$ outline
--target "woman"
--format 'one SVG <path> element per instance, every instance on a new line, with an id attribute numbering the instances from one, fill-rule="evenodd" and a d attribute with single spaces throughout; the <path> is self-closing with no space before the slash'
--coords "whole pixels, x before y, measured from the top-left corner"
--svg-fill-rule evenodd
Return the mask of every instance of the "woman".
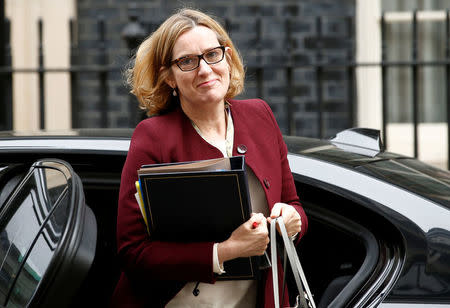
<path id="1" fill-rule="evenodd" d="M 132 88 L 140 103 L 151 117 L 139 123 L 134 132 L 122 174 L 117 223 L 118 253 L 122 269 L 121 277 L 113 296 L 112 305 L 116 307 L 261 307 L 260 302 L 264 302 L 265 308 L 274 306 L 270 270 L 263 272 L 260 285 L 255 280 L 225 281 L 216 281 L 218 276 L 226 270 L 222 262 L 239 257 L 263 255 L 269 241 L 266 221 L 282 215 L 289 235 L 301 238 L 307 230 L 307 218 L 300 205 L 287 159 L 287 150 L 274 117 L 267 104 L 261 100 L 231 100 L 243 90 L 244 72 L 242 62 L 237 51 L 226 32 L 215 20 L 199 11 L 184 9 L 170 17 L 148 38 L 139 47 L 129 80 Z M 134 198 L 137 169 L 144 164 L 200 160 L 235 155 L 245 155 L 253 210 L 256 214 L 234 231 L 226 241 L 218 243 L 179 243 L 154 241 L 149 237 L 138 206 Z M 201 282 L 197 296 L 192 292 L 196 287 L 196 282 Z"/>

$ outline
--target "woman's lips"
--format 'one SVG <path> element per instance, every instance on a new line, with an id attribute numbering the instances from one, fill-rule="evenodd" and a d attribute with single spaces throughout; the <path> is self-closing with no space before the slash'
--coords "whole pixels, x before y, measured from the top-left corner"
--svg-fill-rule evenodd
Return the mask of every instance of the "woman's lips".
<path id="1" fill-rule="evenodd" d="M 208 81 L 204 82 L 203 82 L 198 85 L 198 87 L 205 87 L 213 85 L 217 80 L 215 79 L 211 80 Z"/>

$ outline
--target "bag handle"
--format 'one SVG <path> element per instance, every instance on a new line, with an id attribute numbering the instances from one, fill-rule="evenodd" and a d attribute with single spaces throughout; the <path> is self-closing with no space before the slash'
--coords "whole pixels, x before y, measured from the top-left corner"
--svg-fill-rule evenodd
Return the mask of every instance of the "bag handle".
<path id="1" fill-rule="evenodd" d="M 278 286 L 278 274 L 276 244 L 276 224 L 278 223 L 286 252 L 289 260 L 300 298 L 300 304 L 304 307 L 316 308 L 299 259 L 293 242 L 288 235 L 282 217 L 279 217 L 271 221 L 270 230 L 271 252 L 272 271 L 275 308 L 279 308 L 280 304 Z M 302 289 L 304 285 L 305 290 Z M 286 262 L 285 258 L 284 262 Z"/>

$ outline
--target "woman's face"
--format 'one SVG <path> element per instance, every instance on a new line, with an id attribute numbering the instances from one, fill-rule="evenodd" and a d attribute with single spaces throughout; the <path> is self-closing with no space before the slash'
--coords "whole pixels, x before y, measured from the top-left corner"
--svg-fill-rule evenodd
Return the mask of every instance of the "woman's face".
<path id="1" fill-rule="evenodd" d="M 191 107 L 201 107 L 207 104 L 215 104 L 224 102 L 224 98 L 229 88 L 230 76 L 230 69 L 225 56 L 223 60 L 214 64 L 208 64 L 202 59 L 200 60 L 199 67 L 191 71 L 181 71 L 179 67 L 174 63 L 171 67 L 172 74 L 166 81 L 170 87 L 178 89 L 178 93 L 182 106 Z M 198 26 L 180 35 L 175 44 L 173 50 L 172 61 L 181 57 L 189 55 L 199 55 L 213 48 L 220 46 L 215 33 L 209 28 L 202 26 Z M 225 53 L 231 54 L 231 49 L 227 48 Z"/>

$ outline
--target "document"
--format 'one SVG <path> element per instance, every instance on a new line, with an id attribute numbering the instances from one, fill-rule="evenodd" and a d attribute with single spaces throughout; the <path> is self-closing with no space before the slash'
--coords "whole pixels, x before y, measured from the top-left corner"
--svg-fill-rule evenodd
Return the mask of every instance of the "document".
<path id="1" fill-rule="evenodd" d="M 251 208 L 245 166 L 244 156 L 232 157 L 190 162 L 148 165 L 142 166 L 138 172 L 139 182 L 136 187 L 142 192 L 139 197 L 139 190 L 135 198 L 143 203 L 142 212 L 144 218 L 147 222 L 148 230 L 151 238 L 157 240 L 179 242 L 194 242 L 207 241 L 220 242 L 226 240 L 235 229 L 250 218 Z M 254 279 L 257 271 L 257 258 L 239 258 L 224 263 L 226 273 L 218 277 L 222 280 L 235 279 Z"/>

